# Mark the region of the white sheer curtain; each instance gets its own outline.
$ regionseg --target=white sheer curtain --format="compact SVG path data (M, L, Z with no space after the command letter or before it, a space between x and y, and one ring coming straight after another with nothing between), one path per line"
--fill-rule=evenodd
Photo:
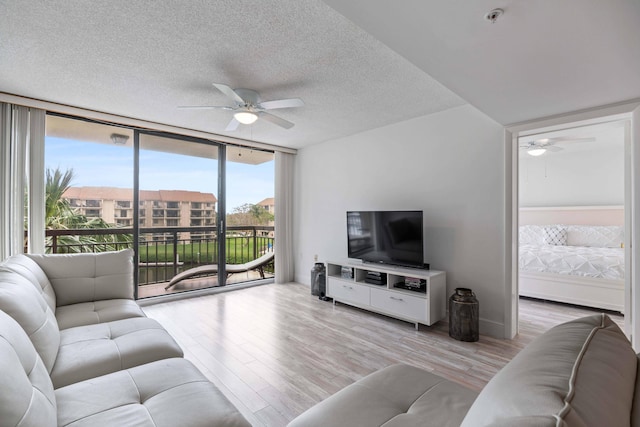
M30 115L29 120L30 128L28 150L28 213L28 253L44 253L45 247L45 162L44 154L46 110L30 108Z
M286 283L294 280L293 232L293 186L294 164L295 158L293 154L279 152L275 151L275 249L275 283Z
M30 230L38 230L42 237L28 243L40 246L31 251L44 251L44 125L45 115L44 111L0 102L0 168L1 172L0 193L0 260L17 253L23 253L25 244L24 237L25 227L25 200L29 181L34 185L29 190L29 198L34 199L33 215L29 215ZM27 176L31 170L35 177L29 180ZM35 159L35 163L30 162L30 157Z

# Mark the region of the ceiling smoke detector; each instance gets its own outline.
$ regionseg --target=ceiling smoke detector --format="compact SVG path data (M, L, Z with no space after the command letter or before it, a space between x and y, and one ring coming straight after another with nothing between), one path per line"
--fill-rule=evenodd
M504 9L496 8L485 14L484 18L488 21L492 23L492 24L496 22L496 20L504 13Z

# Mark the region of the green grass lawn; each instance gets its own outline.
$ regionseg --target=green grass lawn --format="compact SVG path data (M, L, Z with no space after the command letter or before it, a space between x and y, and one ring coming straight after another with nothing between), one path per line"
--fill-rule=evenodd
M208 241L200 243L178 243L177 250L179 261L190 264L202 264L217 263L218 252L217 249L217 242ZM244 263L255 259L254 252L254 238L232 237L226 238L226 262L230 264L235 264ZM148 244L141 244L139 248L140 258L140 262L172 262L174 257L174 246L171 244L157 244L153 242L148 242ZM256 255L259 257L268 244L272 244L272 239L259 237L257 241Z

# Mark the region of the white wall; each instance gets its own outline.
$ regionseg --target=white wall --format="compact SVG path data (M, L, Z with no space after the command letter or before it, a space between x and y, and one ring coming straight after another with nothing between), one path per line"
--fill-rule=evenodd
M321 261L346 259L346 210L420 209L424 211L425 225L425 259L433 268L447 271L447 295L451 294L456 287L472 287L480 302L481 332L503 337L505 285L504 270L505 254L511 250L504 243L504 170L503 127L469 105L298 150L296 162L295 213L295 280L308 285L315 253Z
M609 147L602 146L598 149L585 151L571 151L549 152L539 157L534 157L525 155L520 157L519 192L520 207L620 205L624 205L624 138L623 129L620 129L618 140L610 143Z

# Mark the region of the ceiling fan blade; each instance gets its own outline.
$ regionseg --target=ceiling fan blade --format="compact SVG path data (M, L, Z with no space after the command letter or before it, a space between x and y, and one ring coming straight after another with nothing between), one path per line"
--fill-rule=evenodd
M181 109L198 109L203 110L214 109L233 110L233 108L228 106L179 106L176 108Z
M238 127L240 123L234 118L230 121L225 129L225 131L235 131Z
M544 148L549 151L551 152L555 152L562 151L563 149L563 148L555 146L548 145L543 147Z
M591 142L596 141L596 138L592 137L573 138L571 137L559 137L555 138L551 138L552 143L563 142Z
M259 105L260 108L267 110L283 108L288 108L299 107L304 106L304 102L299 98L291 98L289 99L284 99L276 100L261 102Z
M292 128L295 124L272 114L264 112L259 112L258 114L260 118L270 122L283 128L288 129Z
M241 97L230 87L226 85L218 83L212 83L214 84L212 85L229 98L242 105L245 104L245 100Z

